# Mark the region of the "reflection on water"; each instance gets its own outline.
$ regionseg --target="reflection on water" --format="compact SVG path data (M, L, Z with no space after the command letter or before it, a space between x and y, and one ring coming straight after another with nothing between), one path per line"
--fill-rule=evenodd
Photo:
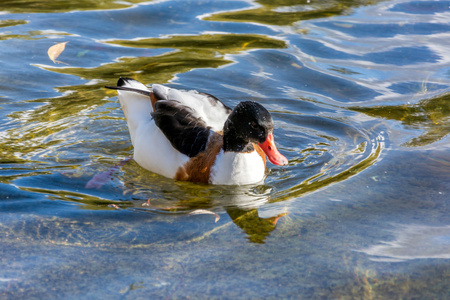
M8 226L1 224L0 231L11 238L23 241L43 243L49 245L58 245L107 248L150 248L155 242L164 244L166 240L171 240L171 232L177 228L179 222L185 223L189 227L196 227L205 222L211 227L211 232L193 232L184 238L185 242L197 241L218 230L225 226L229 227L231 221L247 234L250 241L257 243L264 243L265 239L276 227L278 220L287 214L285 210L273 210L263 212L264 216L259 216L258 209L268 201L268 191L258 191L246 188L231 189L227 187L214 187L198 185L194 191L192 185L181 185L172 192L165 191L169 196L130 201L109 201L96 197L84 194L66 191L62 197L62 191L56 192L49 189L27 188L21 188L25 192L46 194L50 200L60 200L83 204L81 208L88 211L102 210L107 215L113 216L113 213L123 211L123 221L120 217L103 220L100 225L100 220L92 220L88 217L82 217L75 219L71 217L42 217L31 215L16 219L12 216L7 216ZM139 221L129 223L127 216L131 214ZM190 193L196 193L198 198L193 200L188 198ZM142 224L150 225L143 234ZM157 233L163 226L166 233ZM206 192L210 197L198 197ZM230 217L225 219L224 212ZM224 208L219 210L219 205ZM213 214L217 215L215 220ZM154 237L149 239L149 235Z
M118 41L108 41L108 43L115 44L127 47L152 48L166 48L189 49L197 51L200 49L208 49L214 51L217 55L218 53L229 54L237 53L253 49L271 49L284 48L287 46L285 42L264 36L241 34L202 34L204 35L186 36L172 36L160 38Z
M441 258L448 259L450 258L450 226L440 227L413 225L401 227L395 234L396 238L394 241L384 242L380 245L374 245L360 251L371 256L373 260L382 261L401 261L413 259Z
M30 13L53 13L58 12L62 13L65 12L88 10L114 9L127 8L133 6L133 4L138 4L144 2L150 2L153 0L138 0L116 1L109 0L105 1L84 0L76 1L57 0L49 2L44 1L22 0L10 0L0 3L0 11L11 13L19 13L23 14Z
M449 86L449 1L332 1L320 2L303 0L207 1L24 1L3 1L0 6L0 42L2 46L0 76L0 215L0 256L6 267L0 271L0 298L45 298L51 293L57 298L181 298L216 297L241 298L353 298L357 299L438 298L448 294L448 197ZM178 182L145 171L128 158L133 154L125 121L115 93L102 87L115 84L119 76L131 77L148 84L157 83L211 93L231 107L244 100L256 100L268 108L274 117L277 145L290 161L287 167L269 166L265 183L259 186L225 187ZM57 58L69 65L53 64L46 55L48 47L67 40L66 50Z
M372 165L380 159L381 152L384 147L384 139L381 135L376 141L376 145L372 145L372 150L366 151L362 145L363 150L355 149L356 154L353 158L356 162L358 158L362 160L352 166L343 170L341 164L345 164L340 159L339 155L331 160L322 167L319 173L309 178L297 185L285 190L274 197L274 201L280 201L300 196L307 193L315 191L328 185L340 182L356 175ZM362 154L368 151L367 157L362 156ZM346 156L343 160L349 160L350 158ZM335 169L340 170L336 173Z
M307 0L285 0L281 1L273 0L256 0L254 3L256 7L252 8L229 12L217 13L205 19L215 21L251 22L255 22L264 24L281 26L286 25L291 25L300 20L304 20L324 18L348 13L350 9L360 5L366 5L376 3L380 1L363 0L365 1L330 1L319 3Z
M374 117L400 121L406 128L419 128L426 131L419 136L407 141L404 145L409 147L424 146L437 142L445 138L450 132L450 94L445 94L439 97L424 100L420 101L416 104L405 104L397 106L354 107L354 110L362 112Z

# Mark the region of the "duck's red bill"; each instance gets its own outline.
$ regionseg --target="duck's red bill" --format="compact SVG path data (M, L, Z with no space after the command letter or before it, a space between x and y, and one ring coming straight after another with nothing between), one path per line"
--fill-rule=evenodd
M287 158L280 153L279 152L276 147L274 140L273 134L271 132L263 143L258 144L260 147L264 152L272 164L283 166L288 164L288 162Z

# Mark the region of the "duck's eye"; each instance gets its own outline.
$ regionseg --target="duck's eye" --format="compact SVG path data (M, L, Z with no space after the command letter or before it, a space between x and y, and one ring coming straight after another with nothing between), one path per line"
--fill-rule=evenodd
M253 121L248 124L254 129L257 129L258 127L257 123Z

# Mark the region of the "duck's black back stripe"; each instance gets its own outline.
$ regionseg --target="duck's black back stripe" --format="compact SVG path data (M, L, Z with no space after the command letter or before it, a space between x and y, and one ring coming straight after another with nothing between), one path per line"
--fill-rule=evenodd
M203 120L194 116L192 109L181 104L180 102L172 100L161 100L155 103L155 112L152 113L152 116L157 126L158 126L175 149L184 154L190 157L193 157L206 149L207 144L210 133L211 132Z
M105 86L105 88L118 90L122 90L126 91L135 92L143 95L148 96L150 97L151 93L150 91L147 91L134 88L119 86Z

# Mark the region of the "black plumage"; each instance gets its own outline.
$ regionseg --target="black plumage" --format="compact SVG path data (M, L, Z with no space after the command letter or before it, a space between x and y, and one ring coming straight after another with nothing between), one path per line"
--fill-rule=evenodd
M202 119L195 117L191 108L183 105L179 102L174 100L160 100L155 103L155 111L151 114L156 124L164 134L176 150L190 157L194 157L206 149L207 144L211 131L210 129Z

